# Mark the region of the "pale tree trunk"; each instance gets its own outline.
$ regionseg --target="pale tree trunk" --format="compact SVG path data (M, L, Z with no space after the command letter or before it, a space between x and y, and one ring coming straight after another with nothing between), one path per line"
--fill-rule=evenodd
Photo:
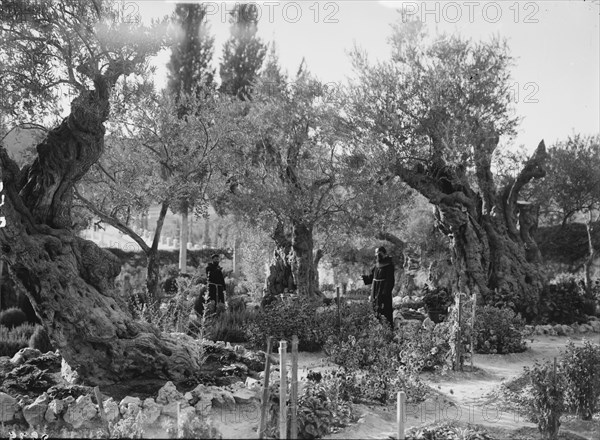
M102 385L142 377L180 381L191 377L199 370L198 355L195 342L184 335L162 335L154 325L134 321L124 301L114 287L114 280L120 271L120 262L113 254L71 232L71 209L74 186L102 154L104 143L104 122L108 119L110 91L118 76L110 66L111 75L94 78L95 90L85 92L73 101L70 115L37 146L38 155L33 164L20 171L4 149L0 147L0 179L4 184L5 205L1 209L8 223L0 231L0 249L12 279L24 290L52 341L68 364L75 369L86 383Z
M438 228L451 239L453 265L456 272L456 289L473 294L477 293L484 303L511 308L520 311L529 319L536 315L539 295L545 280L541 265L539 250L531 234L537 225L536 208L518 200L520 190L533 178L542 178L545 174L544 164L547 156L543 140L516 179L498 192L491 171L491 156L498 143L497 136L483 137L474 149L476 169L476 176L479 192L472 191L463 167L447 164L439 157L431 161L427 167L418 166L410 170L398 165L396 172L404 181L429 199L436 209L436 220Z
M586 223L586 231L588 239L588 250L589 254L584 264L585 280L585 286L586 296L589 298L593 298L592 287L592 272L593 264L596 254L596 252L593 243L592 229L593 221L593 212L590 208L588 218L588 220Z
M179 262L179 269L181 273L187 273L187 248L189 228L188 227L188 208L186 203L182 208L181 217L180 245Z
M319 286L320 282L319 277L318 267L320 262L324 255L324 251L322 249L318 249L315 253L313 262L314 268L314 285L317 290L320 291Z
M208 212L205 219L204 230L204 245L208 247L212 246L211 245L210 238L210 215Z

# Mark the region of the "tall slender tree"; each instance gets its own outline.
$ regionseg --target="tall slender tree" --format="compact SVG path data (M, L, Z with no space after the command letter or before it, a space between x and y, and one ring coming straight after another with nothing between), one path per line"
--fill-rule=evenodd
M170 61L168 65L168 89L175 94L178 105L177 116L184 119L190 110L185 106L181 99L182 96L193 96L197 98L210 93L214 86L213 82L215 70L211 66L214 49L214 37L210 36L206 20L207 6L202 4L195 4L184 3L177 4L173 16L173 21L175 25L175 32ZM171 210L181 213L180 248L179 269L184 274L187 270L187 244L189 240L189 230L188 217L194 201L190 199L181 199L172 204Z
M256 36L259 12L256 4L237 4L230 15L231 35L224 45L223 54L219 72L221 80L220 91L227 94L235 96L242 100L247 100L251 98L253 84L258 77L265 58L267 46Z

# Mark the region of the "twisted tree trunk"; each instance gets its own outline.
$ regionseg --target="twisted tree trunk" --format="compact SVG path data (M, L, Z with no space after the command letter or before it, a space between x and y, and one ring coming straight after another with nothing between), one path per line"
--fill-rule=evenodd
M154 325L133 321L124 301L114 289L114 280L120 271L120 262L115 256L87 240L77 237L71 230L71 206L74 186L103 153L105 124L109 114L109 92L119 75L116 69L108 69L113 73L96 77L94 90L83 93L73 101L70 115L37 146L38 156L32 164L20 171L4 149L0 147L0 178L4 185L5 204L1 208L7 227L0 229L1 258L7 263L12 278L23 287L51 339L69 365L88 383L94 385L111 383L143 376L179 381L191 376L199 367L195 342L184 336L162 335Z
M469 184L464 168L459 165L449 165L439 158L430 162L426 167L420 166L410 169L398 165L395 172L407 183L426 197L436 208L437 227L452 240L453 262L456 273L456 288L463 292L478 293L485 303L501 306L507 306L519 311L529 319L537 313L538 296L544 281L539 250L531 235L537 224L536 207L518 200L520 190L533 178L542 178L545 174L544 164L547 155L542 141L517 178L498 191L493 180L491 169L491 156L498 143L498 137L482 137L481 143L474 148L478 191L474 191Z

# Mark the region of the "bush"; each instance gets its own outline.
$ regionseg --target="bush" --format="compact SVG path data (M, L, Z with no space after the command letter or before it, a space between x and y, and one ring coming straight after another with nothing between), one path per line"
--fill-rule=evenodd
M41 325L37 325L34 332L30 338L28 344L30 348L34 348L40 350L40 352L45 353L49 351L54 351L51 341L47 332L45 328Z
M596 406L600 397L600 345L585 341L583 347L576 347L571 340L568 342L565 352L561 356L561 371L566 383L565 400L567 407L573 410L584 420L591 420L596 410Z
M544 364L540 364L536 361L534 365L531 369L525 367L526 373L530 381L531 386L532 396L529 402L529 408L530 414L534 422L536 422L543 439L548 439L553 440L557 438L560 425L560 418L564 409L564 384L562 376L559 372L555 372L553 367L548 361Z
M403 354L403 342L395 339L388 324L379 320L369 305L364 304L352 304L343 308L343 317L339 332L332 331L324 347L329 359L344 368L341 376L347 397L355 402L365 401L387 403L394 399L398 391L403 390L407 392L409 400L416 402L422 399L425 389L418 376L419 367L412 357ZM322 315L323 320L328 319Z
M16 307L12 307L1 312L0 313L0 325L10 328L14 328L21 325L27 321L27 317L25 313L20 309Z
M456 440L492 440L492 437L482 428L478 426L467 426L466 428L462 428L451 423L443 422L436 425L419 428L411 428L406 434L406 440L420 440L433 439Z
M524 322L522 318L509 309L502 309L487 305L487 306L477 308L475 323L475 337L476 335L475 350L478 353L497 353L501 354L514 353L525 351L526 347L525 343L522 339L522 332L524 328Z
M345 397L343 390L343 384L339 376L331 373L325 373L319 381L309 381L304 387L298 398L297 408L298 434L298 439L314 439L323 437L357 420L353 407ZM271 386L271 403L270 417L267 427L267 435L274 438L279 438L279 383ZM291 438L290 426L292 412L288 411L287 438Z
M590 311L589 306L584 297L584 291L578 283L577 279L571 276L562 276L557 278L543 288L540 297L540 323L571 324L576 323L583 323L587 321L585 314Z
M27 323L10 329L0 325L0 356L12 356L17 353L20 349L28 347L29 340L35 329L34 325Z
M444 287L429 288L426 284L422 291L423 295L423 301L428 314L430 318L434 323L438 323L442 322L448 313L448 309L453 303L454 299L451 290Z
M215 313L210 316L207 323L207 338L213 341L238 342L247 342L248 338L247 329L250 324L255 321L256 312L250 310L246 310L245 307L236 309L230 308L219 313Z
M317 314L317 309L321 304L313 299L290 296L283 300L279 299L259 310L253 323L248 326L249 341L258 349L265 349L267 337L271 336L276 340L287 340L290 348L292 336L297 334L299 341L298 350L303 351L319 351L325 342L324 335L320 328L322 323Z

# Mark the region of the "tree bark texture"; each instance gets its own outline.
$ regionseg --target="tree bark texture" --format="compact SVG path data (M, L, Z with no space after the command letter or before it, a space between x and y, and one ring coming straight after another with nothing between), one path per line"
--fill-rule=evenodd
M105 124L109 110L109 91L118 76L114 71L112 76L96 78L95 89L82 94L73 101L70 115L37 146L38 155L34 162L22 170L9 158L5 148L0 148L0 178L4 185L5 204L1 207L8 224L0 230L1 257L7 265L11 276L25 291L54 344L69 365L90 385L100 385L142 377L179 381L192 376L199 369L196 342L183 335L163 335L154 325L134 321L123 298L115 291L114 280L120 271L120 262L114 255L91 242L74 235L71 229L71 206L74 186L103 152ZM156 236L152 247L157 249L158 241Z
M492 153L498 142L498 137L487 137L474 149L477 191L473 190L462 165L448 165L440 158L432 160L426 166L420 165L410 169L398 165L396 172L405 182L425 196L435 207L437 227L451 239L456 280L455 288L468 293L479 293L484 303L500 306L508 306L520 312L528 318L532 318L537 312L538 297L544 282L540 253L532 236L537 224L537 207L518 201L519 191L533 178L542 178L545 174L544 164L547 156L543 140L539 145L518 176L502 189L497 190L490 170Z

